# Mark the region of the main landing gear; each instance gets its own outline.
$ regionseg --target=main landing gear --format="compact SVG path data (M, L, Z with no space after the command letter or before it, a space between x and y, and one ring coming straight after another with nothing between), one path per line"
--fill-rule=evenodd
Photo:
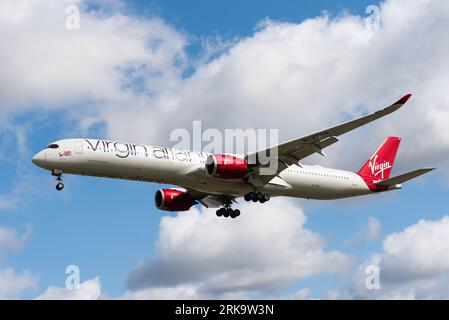
M244 199L248 202L250 201L264 203L270 200L270 195L268 194L263 194L259 192L250 192L244 196Z
M63 172L61 170L55 169L53 170L52 171L52 176L55 176L57 181L56 190L59 191L63 190L64 186L64 184L62 182L62 176Z
M240 216L240 210L237 209L235 210L232 209L231 206L232 201L226 201L224 202L224 206L216 211L216 215L219 217L226 217L224 218L230 217L234 219ZM270 195L261 193L256 190L254 191L249 193L244 196L245 201L250 201L264 203L270 200Z
M236 209L237 210L232 209L229 205L225 205L225 206L221 208L216 211L216 215L219 217L223 217L227 218L230 217L233 219L238 217L239 215L240 217L240 210Z

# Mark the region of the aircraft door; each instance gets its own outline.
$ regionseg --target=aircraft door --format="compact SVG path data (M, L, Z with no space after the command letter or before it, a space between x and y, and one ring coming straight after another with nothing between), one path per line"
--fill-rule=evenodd
M359 185L358 176L356 175L351 175L351 182L353 187L358 187Z
M75 153L78 154L83 154L84 152L83 141L76 141L75 144Z

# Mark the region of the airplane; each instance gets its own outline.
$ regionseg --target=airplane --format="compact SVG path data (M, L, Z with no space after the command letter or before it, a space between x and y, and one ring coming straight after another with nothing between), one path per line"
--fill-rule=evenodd
M200 204L208 208L218 208L216 216L236 218L240 215L240 210L231 208L237 199L242 197L247 201L264 203L272 197L282 196L322 200L328 200L353 197L401 189L403 183L435 169L436 168L423 168L390 178L392 169L401 138L392 136L387 138L379 148L368 160L358 172L353 172L301 164L301 160L315 153L324 155L323 149L338 142L338 136L392 113L404 105L412 95L407 94L392 105L360 118L263 150L242 155L222 154L213 154L162 147L95 139L67 139L54 142L33 157L32 162L36 165L51 172L57 181L56 190L61 191L64 187L62 179L63 174L70 174L150 182L175 185L184 189L174 188L156 190L154 199L157 209L168 211L188 211L193 205ZM276 151L277 170L271 174L260 174L265 165L259 159L258 155L270 153L275 147Z

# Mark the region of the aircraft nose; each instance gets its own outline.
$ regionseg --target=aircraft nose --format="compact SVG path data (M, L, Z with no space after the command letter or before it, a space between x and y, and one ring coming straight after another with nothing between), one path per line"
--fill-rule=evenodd
M45 153L42 151L38 153L32 158L32 161L35 165L40 166L46 161Z

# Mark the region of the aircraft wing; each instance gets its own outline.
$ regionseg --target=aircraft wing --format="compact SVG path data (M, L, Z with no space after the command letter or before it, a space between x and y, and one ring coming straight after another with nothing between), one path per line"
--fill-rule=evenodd
M375 184L378 186L388 187L398 185L424 174L429 172L435 169L436 168L422 168L424 169L420 169L400 175L383 181L376 182Z
M270 150L277 149L277 156L279 161L278 172L283 170L290 165L294 164L298 164L299 161L315 153L318 153L324 156L323 149L339 141L336 137L337 137L387 115L397 110L405 104L411 96L411 94L407 94L391 105L366 116L361 117L327 129L299 138L281 144L264 150L248 154L247 157L249 163L258 163L258 158L270 156Z

